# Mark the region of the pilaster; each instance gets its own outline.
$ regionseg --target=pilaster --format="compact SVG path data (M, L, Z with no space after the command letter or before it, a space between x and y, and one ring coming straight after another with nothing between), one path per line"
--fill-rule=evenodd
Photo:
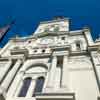
M57 62L57 56L55 54L52 59L51 69L50 70L49 74L47 87L54 87L54 79L55 81L54 77L55 79L55 74Z
M8 94L7 92L7 97L10 97L17 96L17 95L19 92L19 88L21 88L21 85L20 87L22 80L22 78L24 74L24 72L18 72L18 73L15 78L10 88L9 89Z
M12 64L12 60L9 60L4 69L0 74L1 74L0 77L0 84L2 80L7 73L10 68Z
M69 77L68 64L68 55L64 55L63 60L63 66L62 71L62 75L61 88L65 88L63 89L68 90L69 86L68 87Z
M3 82L0 87L0 98L2 95L5 99L6 98L6 94L10 84L11 84L11 83L19 68L22 62L21 59L18 59L15 64L14 66L10 71Z

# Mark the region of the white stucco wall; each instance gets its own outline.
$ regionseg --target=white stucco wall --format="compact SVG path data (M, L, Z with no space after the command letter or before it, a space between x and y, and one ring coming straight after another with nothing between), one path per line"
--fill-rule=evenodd
M72 92L73 91L74 91L76 96L76 100L97 100L97 96L99 95L99 92L97 84L95 75L92 64L89 58L85 56L86 57L78 57L78 60L77 57L73 59L72 57L70 60L71 61L73 61L69 63L69 68L70 76L69 74L70 78L68 79L70 79L70 83L69 84Z

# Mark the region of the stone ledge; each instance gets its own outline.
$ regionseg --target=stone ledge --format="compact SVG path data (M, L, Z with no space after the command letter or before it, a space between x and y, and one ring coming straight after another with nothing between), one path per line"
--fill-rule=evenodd
M29 53L27 49L13 49L12 51L11 49L11 53L10 51L11 55L16 55L21 54L28 55L28 53Z
M75 100L75 94L73 93L37 93L35 94L36 100L53 100L51 99L60 100Z

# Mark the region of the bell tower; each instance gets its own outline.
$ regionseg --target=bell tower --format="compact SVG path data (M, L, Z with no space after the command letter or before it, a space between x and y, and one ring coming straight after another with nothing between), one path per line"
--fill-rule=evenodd
M40 24L36 30L34 34L37 34L45 32L52 32L65 31L69 31L69 19L67 18L65 18L61 16L55 16L53 20L51 21L46 21L40 22Z

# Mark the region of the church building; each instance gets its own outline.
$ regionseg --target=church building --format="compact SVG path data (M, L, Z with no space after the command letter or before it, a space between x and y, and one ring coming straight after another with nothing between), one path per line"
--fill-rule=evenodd
M100 100L100 39L93 41L90 30L87 26L79 30L70 30L70 19L59 16L49 21L45 21L41 22L40 23L35 32L31 36L27 37L20 37L16 36L15 38L11 38L7 44L1 49L0 50L0 100Z

